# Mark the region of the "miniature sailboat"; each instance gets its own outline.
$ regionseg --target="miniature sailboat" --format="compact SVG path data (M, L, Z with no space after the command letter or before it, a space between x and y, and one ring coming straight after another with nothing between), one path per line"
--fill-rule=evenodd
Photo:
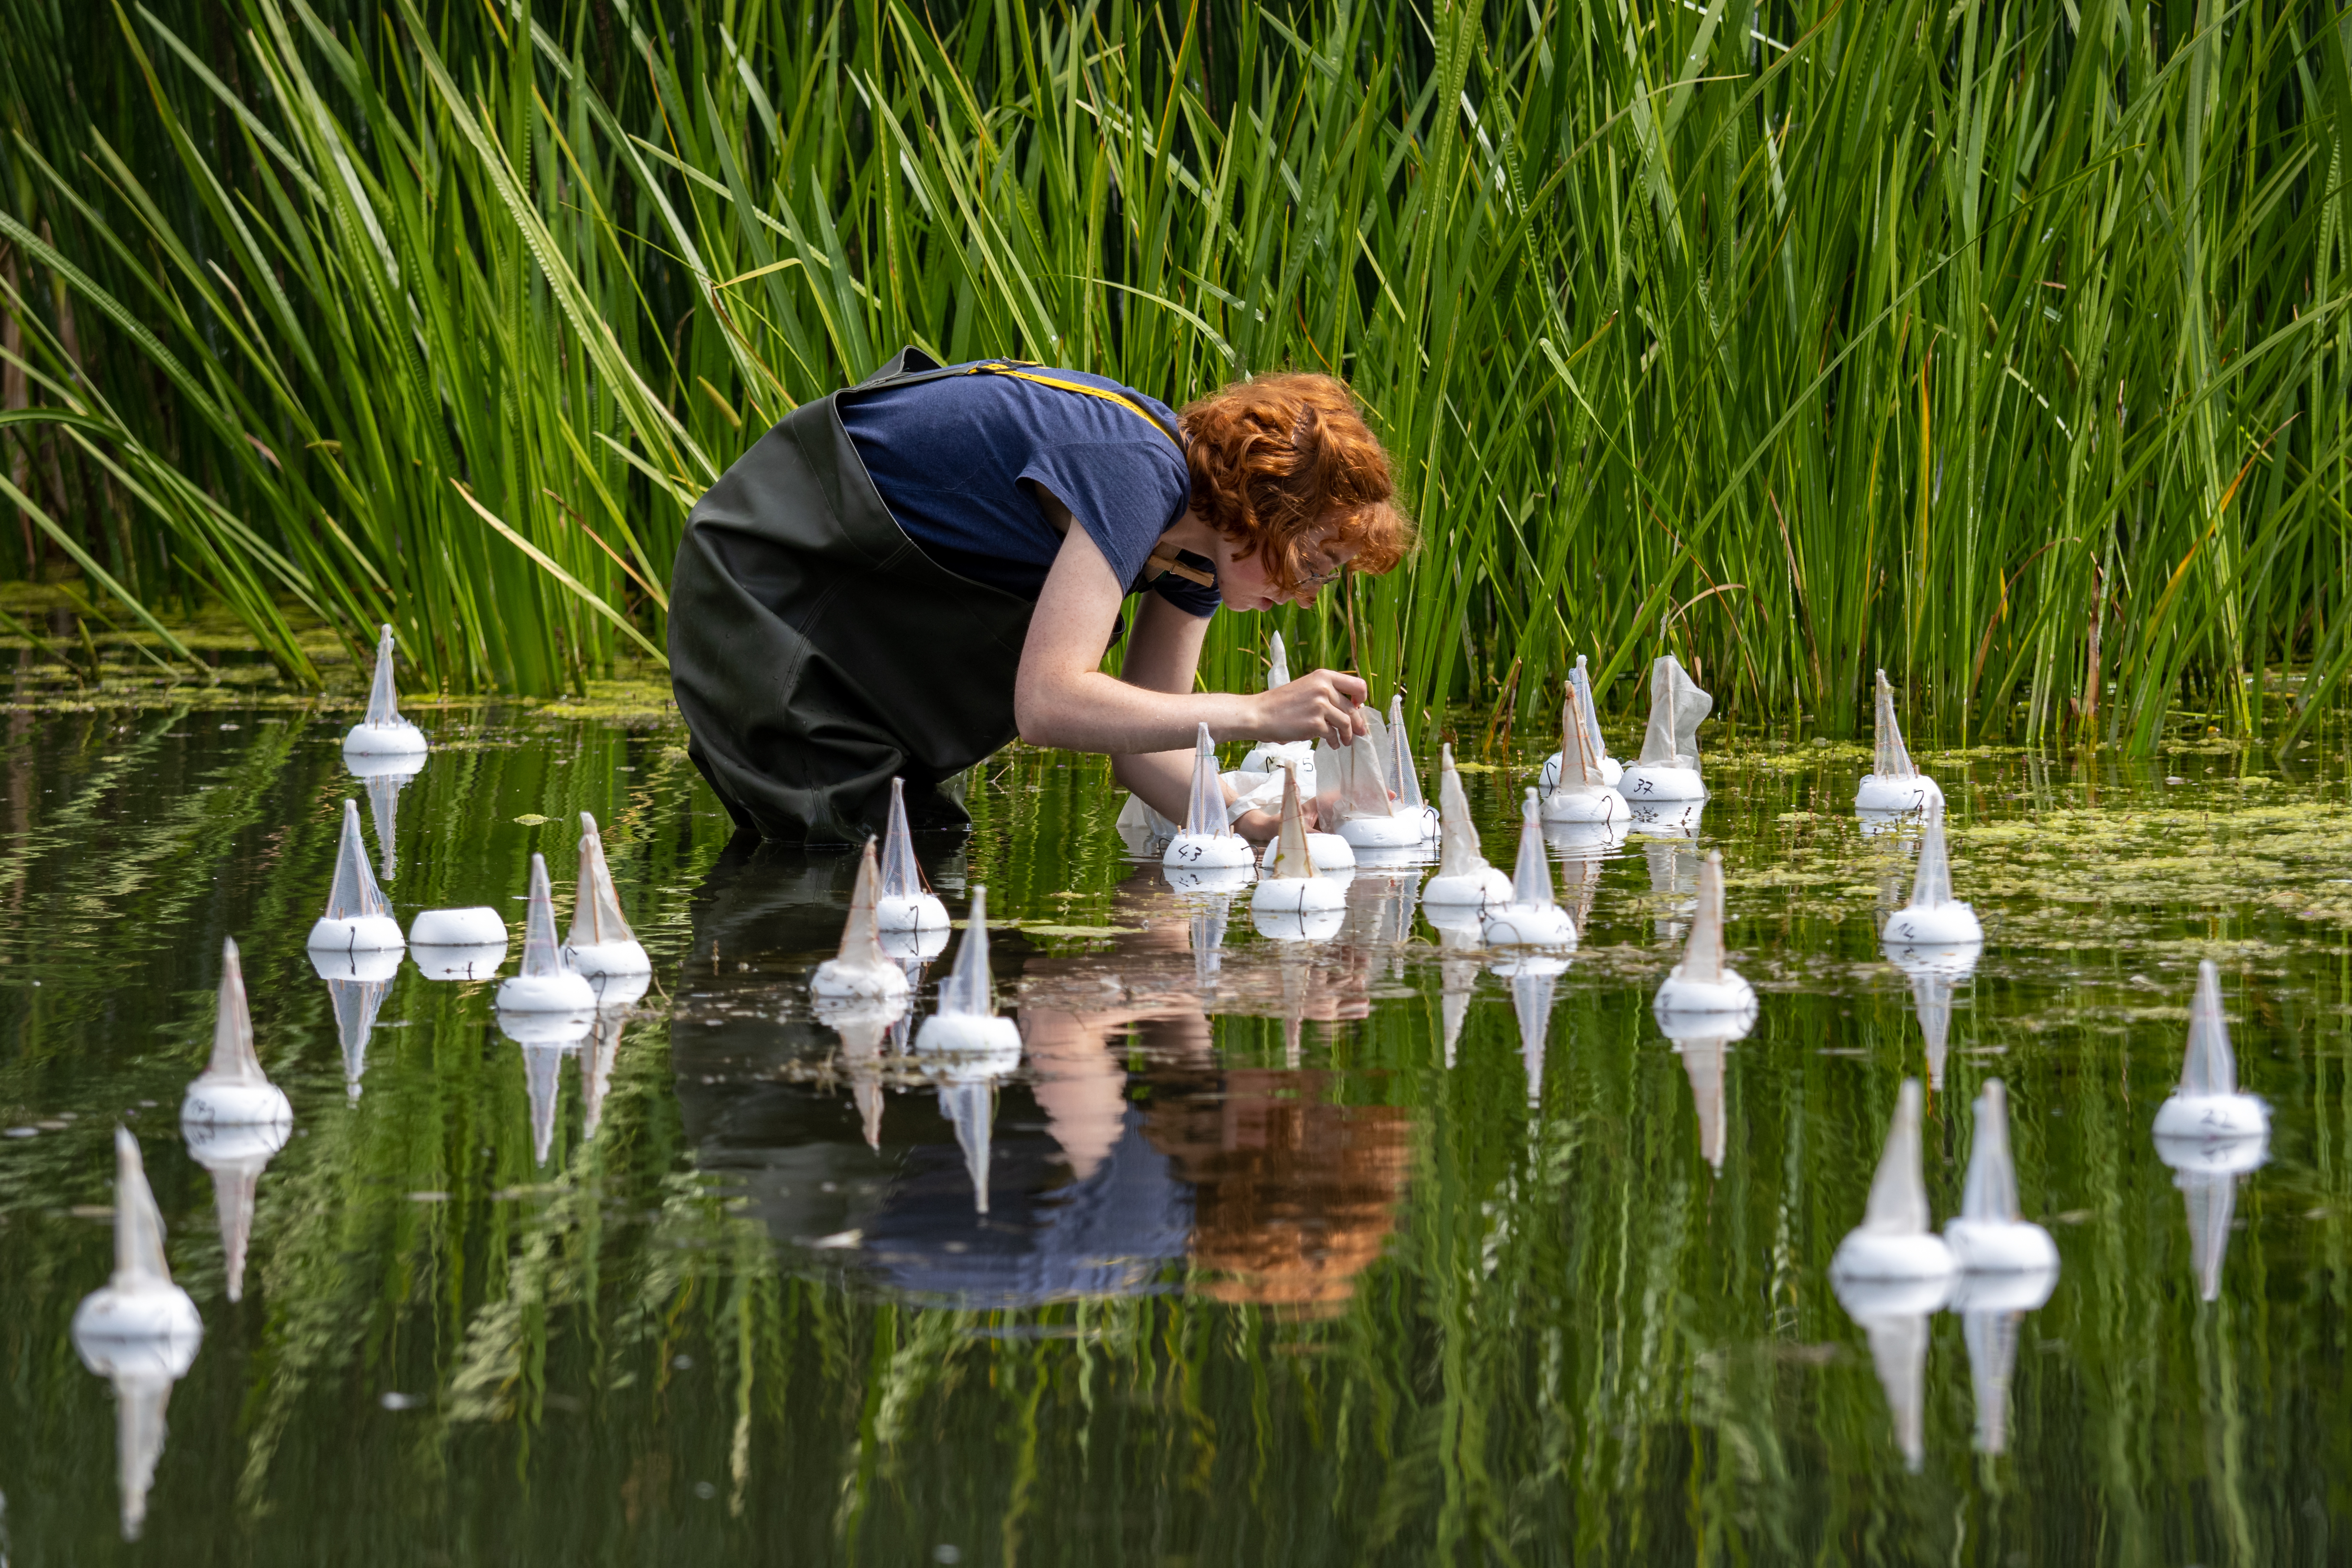
M1929 1229L1928 1206L1921 1169L1921 1088L1916 1080L1906 1079L1899 1091L1896 1108L1870 1192L1864 1222L1843 1239L1831 1262L1831 1279L1866 1281L1943 1281L1955 1271L1955 1260L1945 1241Z
M1486 861L1465 790L1449 744L1441 747L1441 810L1440 860L1438 873L1423 887L1421 900L1424 907L1482 909L1508 903L1513 892L1510 879Z
M286 1095L266 1077L256 1053L248 1004L235 940L225 940L213 1049L207 1069L189 1085L181 1112L183 1124L204 1128L247 1124L291 1128L291 1109Z
M1615 789L1621 782L1623 766L1609 755L1599 726L1586 657L1579 654L1569 677L1567 702L1571 703L1583 733L1588 756L1595 761L1601 784ZM1564 745L1562 750L1547 758L1539 775L1539 786L1546 799L1559 782L1567 748Z
M115 1269L108 1284L82 1300L72 1320L71 1339L86 1367L113 1383L118 1401L118 1459L123 1538L136 1541L142 1531L147 1497L165 1438L164 1414L172 1385L190 1369L202 1340L202 1321L188 1293L173 1283L163 1250L163 1222L143 1172L138 1144L127 1130L116 1129Z
M1696 736L1698 726L1712 710L1712 696L1695 685L1675 656L1667 653L1653 662L1651 687L1651 708L1643 751L1635 763L1624 768L1617 788L1628 801L1702 800L1706 797Z
M1938 801L1925 809L1917 862L1909 903L1888 919L1882 936L1886 945L1921 948L1959 948L1982 943L1982 927L1969 904L1954 898L1947 852L1942 806Z
M1606 782L1580 716L1575 693L1571 691L1562 707L1562 747L1558 768L1552 770L1553 781L1542 802L1545 821L1565 823L1608 823L1626 821L1632 815L1624 797Z
M1338 883L1319 875L1310 850L1310 837L1305 828L1299 789L1295 774L1286 772L1280 827L1274 843L1275 855L1267 873L1256 883L1252 898L1253 912L1299 914L1344 909L1346 902L1345 891Z
M1422 819L1399 814L1391 795L1390 773L1381 736L1387 728L1376 714L1365 711L1369 733L1355 737L1348 747L1337 749L1318 741L1318 776L1328 796L1336 789L1337 833L1359 851L1416 851L1424 842Z
M496 996L496 1008L501 1014L593 1014L596 1005L595 992L585 977L572 967L557 940L550 882L543 856L532 853L522 954L519 973L502 982Z
M1684 958L1672 970L1654 999L1654 1011L1662 1016L1686 1013L1753 1013L1758 1004L1750 984L1726 964L1723 930L1725 900L1720 851L1713 851L1699 866L1696 902Z
M891 781L891 803L880 853L880 891L876 908L877 927L882 931L950 929L950 922L944 904L928 889L914 851L903 798L903 779L894 777Z
M1395 812L1409 817L1420 815L1424 841L1438 839L1441 824L1438 810L1427 803L1420 785L1405 725L1402 693L1392 695L1387 727L1391 768L1391 787L1395 798Z
M342 746L346 756L420 756L428 750L428 741L415 725L402 716L397 709L394 679L394 634L389 623L381 627L368 709L363 721L348 732Z
M1874 770L1860 780L1855 801L1856 811L1882 816L1920 812L1932 807L1940 810L1945 797L1935 780L1916 770L1906 747L1899 726L1893 689L1883 669L1876 672L1875 718L1875 752Z
M2238 1092L2233 1055L2221 1004L2218 969L2210 959L2200 962L2182 1074L2178 1086L2159 1109L2153 1127L2158 1139L2219 1141L2267 1137L2270 1108L2260 1098Z
M1171 840L1163 854L1163 865L1171 870L1248 868L1255 859L1248 844L1231 827L1213 742L1205 721L1198 726L1193 777L1187 819L1182 831Z
M490 979L507 959L508 928L498 911L486 905L422 911L413 919L409 932L410 956L425 977L436 980L476 981Z
M1482 939L1490 946L1517 946L1559 949L1574 948L1579 938L1571 917L1556 903L1551 868L1542 832L1536 790L1529 787L1524 796L1521 833L1509 903L1485 910L1481 926Z
M311 929L306 946L315 952L399 951L405 945L403 935L376 883L367 859L356 802L346 799L334 874L326 912Z
M869 838L863 849L838 956L818 966L810 984L814 998L861 998L879 1000L907 998L909 988L906 973L884 953L877 940L874 912L880 884L875 841Z
M1317 791L1316 750L1312 741L1288 742L1261 742L1247 754L1240 764L1242 770L1270 774L1279 773L1286 763L1295 769L1302 793L1311 798ZM1283 640L1278 631L1270 634L1265 690L1272 691L1291 680Z
M963 938L949 975L940 984L937 1009L918 1030L914 1049L921 1054L967 1053L995 1057L1009 1052L1012 1062L1018 1063L1020 1035L1016 1020L997 1014L993 998L984 886L973 887Z
M1960 1216L1946 1224L1945 1238L1958 1266L1965 1272L2011 1273L2054 1271L2060 1263L2054 1242L2045 1228L2022 1218L2008 1132L2005 1089L1999 1078L1987 1079L1973 1107L1975 1132Z
M1726 1062L1732 1047L1751 1031L1757 1018L1753 1009L1735 1013L1657 1012L1657 1023L1681 1059L1692 1092L1702 1156L1718 1175L1723 1167L1727 1134Z
M1353 846L1339 834L1307 831L1304 825L1304 801L1312 795L1312 768L1303 773L1294 770L1286 760L1277 762L1276 770L1284 778L1278 813L1283 827L1266 844L1258 861L1262 872L1275 874L1276 864L1287 841L1293 800L1299 808L1299 828L1307 862L1312 865L1310 875L1329 880L1336 873L1351 873L1357 862ZM1338 876L1335 885L1344 886L1348 877Z
M594 817L583 810L572 921L562 953L569 966L583 976L650 976L652 966L644 947L634 936L622 913Z

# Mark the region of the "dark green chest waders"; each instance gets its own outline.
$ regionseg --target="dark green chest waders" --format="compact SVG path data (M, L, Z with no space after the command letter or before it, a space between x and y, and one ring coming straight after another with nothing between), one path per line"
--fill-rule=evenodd
M675 694L691 734L690 756L739 826L774 839L818 843L859 843L886 819L891 777L904 777L909 821L916 829L965 827L969 815L939 787L1015 737L1013 690L1034 602L946 570L908 537L884 503L838 417L839 397L958 374L908 347L863 382L794 410L735 462L691 510L673 577L667 633Z

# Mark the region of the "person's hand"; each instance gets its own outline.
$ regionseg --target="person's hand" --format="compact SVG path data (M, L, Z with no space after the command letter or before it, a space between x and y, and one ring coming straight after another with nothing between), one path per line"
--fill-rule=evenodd
M1235 831L1254 845L1263 845L1277 836L1280 829L1280 814L1259 810L1252 810L1242 814L1233 824ZM1320 831L1320 798L1303 797L1301 802L1302 821L1307 831Z
M1277 742L1322 740L1338 748L1349 746L1356 736L1369 733L1363 707L1369 693L1366 683L1352 674L1319 669L1259 695L1256 729L1258 739Z

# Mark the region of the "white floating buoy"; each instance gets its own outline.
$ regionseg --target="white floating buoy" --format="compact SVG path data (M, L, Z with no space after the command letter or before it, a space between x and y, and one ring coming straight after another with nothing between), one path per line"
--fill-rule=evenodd
M1894 691L1883 669L1875 673L1875 751L1874 770L1860 779L1855 802L1855 810L1878 816L1917 813L1944 803L1943 792L1934 779L1916 770L1903 739L1896 716Z
M1579 719L1575 694L1571 691L1562 708L1562 745L1559 767L1550 770L1551 783L1543 799L1543 819L1549 823L1611 823L1629 821L1632 812L1624 797L1606 781Z
M1656 1015L1754 1013L1758 1003L1751 985L1725 963L1724 927L1725 897L1720 851L1711 851L1698 867L1696 901L1683 960L1672 969L1653 999Z
M502 982L496 996L496 1009L502 1014L582 1015L581 1034L596 1005L596 997L587 979L570 966L557 939L550 883L543 855L532 853L522 954L519 972Z
M422 911L413 920L409 930L410 956L420 971L430 980L477 981L491 979L505 961L508 950L508 927L498 911L486 905L462 908Z
M1866 1281L1946 1281L1955 1270L1955 1260L1945 1241L1929 1229L1929 1212L1921 1169L1920 1118L1922 1095L1918 1081L1906 1078L1899 1090L1897 1104L1870 1192L1864 1222L1843 1239L1831 1262L1831 1279Z
M349 731L342 745L346 757L419 757L428 750L428 741L417 727L399 714L396 704L393 627L387 623L381 628L369 705L364 719Z
M1392 695L1387 727L1387 737L1395 814L1420 819L1424 842L1437 840L1441 827L1439 811L1428 804L1420 785L1405 725L1402 693Z
M1512 894L1511 880L1484 858L1482 848L1450 745L1441 747L1440 801L1441 805L1440 862L1438 872L1422 889L1421 901L1425 910L1465 909L1475 911L1509 903Z
M1246 754L1240 765L1242 770L1269 774L1278 773L1286 764L1294 769L1303 793L1312 798L1318 789L1315 747L1311 741L1261 742ZM1290 682L1283 640L1278 631L1270 634L1265 689L1271 691Z
M1568 700L1572 704L1584 738L1587 753L1593 760L1601 783L1613 789L1621 784L1623 766L1609 755L1599 727L1586 657L1579 654L1568 680ZM1546 799L1559 784L1567 750L1565 744L1562 750L1547 758L1538 776L1539 788Z
M624 918L594 818L583 810L572 925L562 953L569 966L583 976L651 976L651 960Z
M356 801L346 799L334 873L326 912L310 930L306 946L315 953L389 951L396 955L404 946L404 936L376 883L366 857Z
M1884 944L1914 947L1963 947L1982 943L1982 927L1969 904L1954 898L1946 846L1942 804L1939 800L1925 809L1917 862L1908 904L1890 916L1883 933Z
M207 1069L188 1086L180 1115L184 1124L201 1128L247 1124L290 1128L291 1110L286 1095L268 1079L257 1060L238 951L233 940L225 940L213 1048Z
M1368 731L1341 749L1318 741L1318 776L1328 797L1336 794L1337 832L1359 851L1419 851L1424 840L1421 820L1398 815L1391 793L1391 773L1379 736L1387 728L1377 714L1365 711Z
M1629 802L1695 800L1706 799L1695 732L1712 709L1712 697L1692 681L1675 655L1667 653L1653 662L1651 707L1643 749L1636 762L1623 769L1617 788Z
M2238 1092L2233 1056L2221 1004L2218 968L2210 959L2200 961L2181 1077L2176 1089L2158 1110L2153 1128L2158 1139L2220 1141L2265 1138L2269 1128L2269 1106L2256 1096Z
M1252 898L1253 912L1306 915L1318 912L1344 910L1346 893L1338 883L1318 874L1305 826L1297 776L1286 770L1279 830L1274 843L1275 855L1265 876L1257 882Z
M912 847L911 833L903 802L903 779L894 777L891 780L891 802L880 851L880 889L876 906L877 927L882 931L949 931L950 922L944 904L929 890Z
M1249 845L1231 827L1215 751L1207 723L1198 725L1193 774L1187 820L1182 831L1171 839L1163 853L1163 865L1171 870L1250 868L1255 858Z
M1556 902L1551 868L1542 831L1536 789L1528 788L1523 801L1521 834L1508 903L1484 910L1480 932L1486 946L1572 950L1579 938L1573 920Z
M1353 846L1338 834L1307 831L1304 837L1318 876L1329 877L1336 873L1353 873L1358 863ZM1267 841L1259 854L1258 866L1261 871L1271 871L1280 846L1279 834ZM1302 799L1305 794L1305 786L1301 783Z
M1961 1215L1946 1225L1944 1235L1957 1264L1965 1272L1994 1273L2055 1271L2060 1261L2053 1239L2045 1228L2022 1218L2008 1133L2005 1090L2000 1079L1987 1079L1973 1106L1974 1141L1965 1185Z
M878 943L874 912L878 894L879 880L876 844L869 837L863 848L838 956L819 965L811 980L811 995L816 998L858 998L885 999L907 997L909 988L906 973L885 953Z

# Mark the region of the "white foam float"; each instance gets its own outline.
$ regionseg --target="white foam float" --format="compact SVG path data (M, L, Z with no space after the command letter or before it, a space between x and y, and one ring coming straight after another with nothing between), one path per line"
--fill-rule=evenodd
M594 817L584 811L580 814L582 827L572 919L562 954L571 968L586 977L651 976L651 960L623 915Z
M1946 844L1943 811L1939 801L1924 811L1918 855L1909 902L1889 917L1881 937L1885 945L1922 948L1952 948L1981 944L1983 930L1970 904L1954 898Z
M811 996L818 1000L854 998L887 999L908 997L909 987L906 972L885 953L877 940L874 908L878 898L879 880L876 844L870 837L863 847L838 955L820 965L811 979Z
M1312 798L1318 788L1314 743L1307 741L1261 742L1244 756L1240 767L1244 771L1276 775L1286 765L1294 769L1302 792ZM1278 632L1270 633L1265 689L1271 691L1291 681L1283 639Z
M1319 874L1311 852L1310 837L1305 828L1298 784L1296 776L1286 772L1279 831L1272 846L1276 853L1266 874L1256 883L1252 897L1253 912L1302 914L1345 908L1345 890L1337 883Z
M1475 911L1508 903L1512 893L1511 880L1486 860L1450 745L1441 747L1440 800L1441 804L1440 859L1438 872L1423 887L1420 899L1425 910L1465 909ZM1433 925L1439 916L1432 913Z
M1916 814L1932 807L1940 810L1945 799L1937 782L1916 769L1901 735L1893 689L1883 669L1876 672L1874 758L1873 771L1860 779L1855 800L1855 811L1877 817Z
M1420 818L1424 841L1434 841L1441 833L1440 812L1427 802L1420 783L1405 723L1402 693L1393 694L1387 722L1388 754L1391 766L1391 783L1395 800L1395 814Z
M1722 1170L1727 1138L1726 1062L1732 1047L1750 1033L1759 1016L1753 1008L1742 1012L1722 1013L1656 1012L1656 1022L1681 1060L1691 1089L1702 1156L1717 1174Z
M292 1113L286 1095L266 1077L255 1050L249 1010L236 943L225 940L214 1043L207 1070L189 1085L181 1112L182 1134L192 1156L213 1176L226 1267L226 1295L232 1303L240 1300L259 1176L291 1136Z
M1921 1170L1921 1090L1917 1080L1905 1079L1899 1090L1896 1107L1870 1192L1863 1224L1842 1239L1829 1269L1832 1281L1947 1282L1957 1266L1949 1248L1929 1227L1928 1205Z
M1970 976L1982 948L1971 943L1939 946L1883 945L1882 953L1909 978L1922 1035L1930 1092L1941 1092L1945 1068L1955 986Z
M950 929L946 926L918 929L877 930L877 938L882 950L903 966L911 963L919 965L927 963L946 949L950 937Z
M1643 746L1638 760L1624 768L1617 787L1628 802L1695 800L1706 799L1696 736L1698 726L1711 711L1713 698L1692 681L1675 656L1669 653L1654 660L1652 670L1651 706Z
M1568 969L1568 960L1553 952L1523 951L1492 964L1491 972L1505 981L1510 990L1519 1035L1528 1104L1539 1105L1545 1068L1549 1023L1559 977Z
M1573 920L1556 902L1552 873L1541 826L1536 789L1528 787L1524 795L1521 832L1508 903L1484 910L1481 925L1482 939L1487 946L1571 950L1579 940Z
M2054 1272L2060 1264L2056 1247L2047 1229L2022 1218L2008 1130L2005 1089L2000 1079L1986 1079L1973 1107L1974 1138L1964 1189L1961 1214L1945 1226L1944 1237L1960 1270L1972 1273Z
M1407 852L1417 855L1424 841L1421 819L1399 815L1391 794L1390 775L1381 737L1387 727L1376 713L1365 711L1368 731L1340 749L1318 741L1318 775L1326 799L1332 800L1339 820L1334 831L1358 850L1358 865L1368 863L1367 852Z
M945 904L929 889L912 846L911 834L903 801L903 779L892 778L890 806L880 852L880 891L875 910L877 930L948 931L950 925Z
M367 860L356 801L346 799L332 883L325 914L314 924L305 944L313 953L389 951L396 956L404 945L404 936L375 881Z
M551 894L544 857L536 852L531 855L522 955L518 973L503 981L496 995L496 1010L502 1015L582 1015L581 1031L583 1035L596 1006L596 996L586 977L572 968L557 939Z
M2270 1109L2261 1098L2238 1092L2233 1055L2221 1003L2218 967L2210 959L2200 961L2181 1077L2177 1087L2158 1111L2153 1131L2159 1139L2220 1141L2265 1138L2269 1129Z
M494 977L506 960L508 950L508 929L498 911L486 905L420 912L412 921L409 932L409 956L425 977L438 981L485 981Z
M389 623L381 626L368 709L362 721L347 733L342 747L347 758L357 757L418 757L429 750L428 740L417 727L397 710L394 674L394 634Z
M1351 874L1358 863L1354 847L1339 835L1309 831L1305 833L1307 847L1319 877ZM1279 834L1267 841L1259 854L1258 865L1261 872L1271 871L1279 849Z
M1586 749L1599 773L1601 783L1613 789L1621 784L1623 766L1609 755L1599 726L1586 657L1579 654L1568 680L1568 702L1573 705L1577 723L1581 729ZM1538 777L1539 789L1547 798L1559 784L1567 750L1567 746L1546 759Z
M1626 800L1605 779L1579 716L1575 694L1571 690L1562 707L1562 749L1556 758L1557 766L1547 764L1550 782L1542 798L1544 821L1548 823L1628 823L1632 814Z
M1182 830L1171 839L1163 853L1163 865L1170 869L1219 869L1252 866L1255 858L1248 844L1232 829L1213 743L1206 722L1198 725L1193 771L1187 819Z
M1661 1017L1687 1014L1752 1014L1759 1005L1751 985L1727 964L1724 942L1725 897L1720 851L1711 851L1698 868L1696 901L1684 957L1671 971L1654 998L1654 1012Z
M112 1381L118 1402L118 1473L122 1537L135 1542L142 1531L149 1492L165 1439L164 1415L172 1385L190 1369L202 1341L202 1320L189 1295L172 1281L163 1248L163 1225L143 1172L138 1143L125 1129L116 1129L115 1267L108 1284L81 1301L71 1322L71 1340L88 1369Z

